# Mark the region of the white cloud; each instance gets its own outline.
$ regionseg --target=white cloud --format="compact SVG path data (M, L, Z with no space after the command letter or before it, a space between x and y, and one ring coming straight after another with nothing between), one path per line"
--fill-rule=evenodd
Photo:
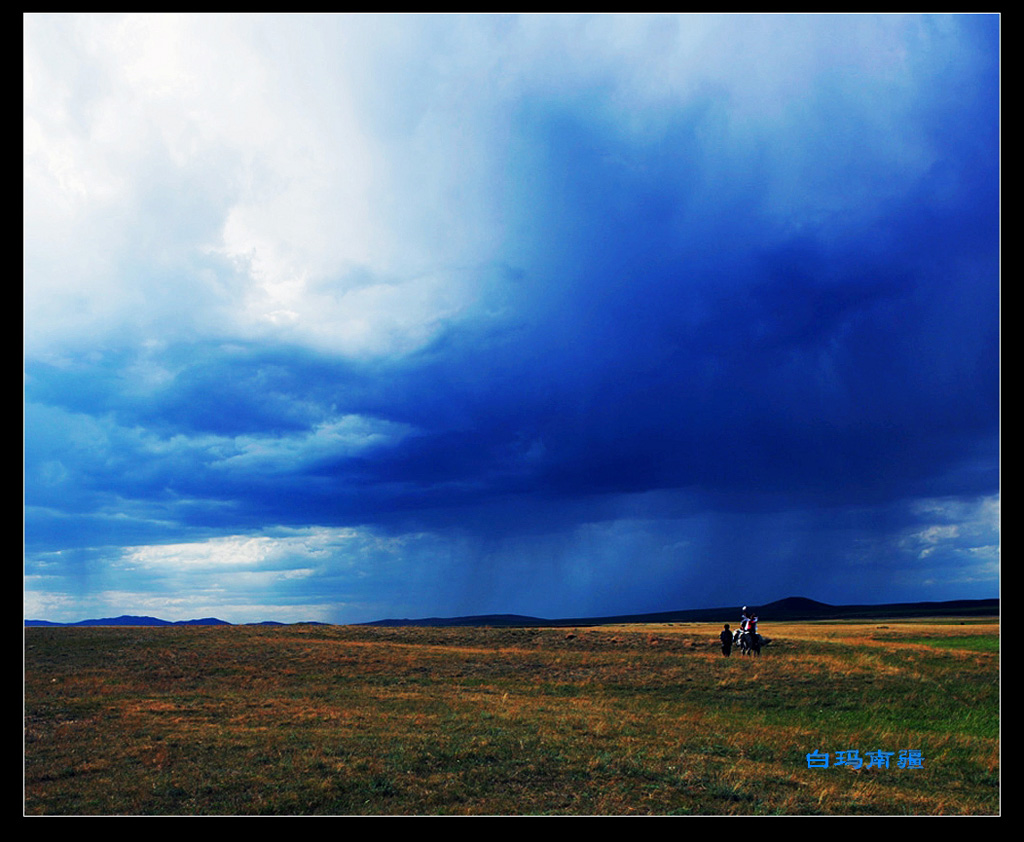
M812 131L822 118L810 96L825 70L887 94L885 109L861 107L850 125L872 127L849 148L898 160L909 173L931 163L919 140L890 130L907 92L892 85L906 69L905 46L927 30L915 19L640 15L552 16L144 15L28 15L25 20L26 345L30 352L105 336L111 341L202 333L297 342L355 357L406 353L429 341L448 320L466 315L490 279L476 273L500 258L510 229L528 218L529 208L514 207L530 174L515 170L510 152L522 103L588 95L597 111L588 117L637 142L649 142L680 107L711 98L728 118L708 123L707 182L721 190L735 164L755 147L765 153L766 206L800 219L841 209L852 200L835 182L884 189L818 166L819 157L805 153L848 143L835 120L829 138ZM776 133L779 111L808 130L782 138Z
M930 563L963 570L961 575L992 581L998 568L1000 524L999 520L1000 502L998 494L974 500L962 499L923 499L915 502L911 511L924 523L906 531L896 541L901 550L914 554L918 560L930 559Z
M452 188L429 149L388 146L353 102L352 85L364 85L362 96L386 95L360 62L370 47L356 44L355 22L347 18L147 15L27 17L25 106L26 322L29 349L133 328L161 335L191 328L247 338L256 336L303 341L344 353L393 353L417 346L462 306L465 284L437 271L439 255L453 250L422 239L420 227L433 227L446 212L441 193ZM446 233L462 247L458 226ZM321 39L322 26L331 31L331 41Z
M300 472L311 464L321 460L343 458L375 448L396 445L413 432L408 425L355 415L349 415L319 424L308 432L291 436L238 436L231 439L231 452L225 451L224 457L212 463L212 467L218 470L250 472Z

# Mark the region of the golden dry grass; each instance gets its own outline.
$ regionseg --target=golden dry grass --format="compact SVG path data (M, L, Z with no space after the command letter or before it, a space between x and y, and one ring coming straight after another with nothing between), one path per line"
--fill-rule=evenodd
M760 659L722 656L715 645L720 624L674 624L568 629L447 629L297 626L130 629L26 629L25 811L30 814L330 814L350 815L701 814L994 814L999 810L998 624L876 623L773 625L763 630L773 641ZM807 752L921 750L924 764L918 769L808 768Z

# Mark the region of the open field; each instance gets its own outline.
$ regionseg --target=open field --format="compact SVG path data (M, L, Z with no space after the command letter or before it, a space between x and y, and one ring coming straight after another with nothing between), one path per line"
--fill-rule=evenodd
M762 632L773 641L761 658L722 657L716 643L721 624L674 624L567 629L284 626L25 628L25 814L42 814L629 815L633 814L990 815L999 813L999 629L995 620L893 622L764 624ZM860 767L836 765L837 752L859 751ZM809 766L808 753L828 754L829 767ZM900 751L920 752L899 768ZM892 752L888 768L879 768L880 752Z

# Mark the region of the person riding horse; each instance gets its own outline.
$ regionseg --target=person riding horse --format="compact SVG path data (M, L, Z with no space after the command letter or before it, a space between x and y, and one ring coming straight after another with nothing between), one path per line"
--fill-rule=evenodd
M761 646L761 640L757 630L758 619L756 613L751 611L748 616L748 609L745 605L742 610L740 629L736 632L736 641L741 647L741 651L745 654L751 651L759 655Z

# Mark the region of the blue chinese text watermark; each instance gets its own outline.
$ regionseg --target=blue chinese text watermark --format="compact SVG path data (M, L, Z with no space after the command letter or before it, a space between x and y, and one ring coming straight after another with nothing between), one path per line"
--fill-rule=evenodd
M897 752L878 750L865 752L863 757L857 749L835 751L831 761L831 767L846 767L854 769L888 769L893 768L906 769L923 768L923 756L921 750L905 749ZM816 750L806 755L807 768L830 768L830 754Z

